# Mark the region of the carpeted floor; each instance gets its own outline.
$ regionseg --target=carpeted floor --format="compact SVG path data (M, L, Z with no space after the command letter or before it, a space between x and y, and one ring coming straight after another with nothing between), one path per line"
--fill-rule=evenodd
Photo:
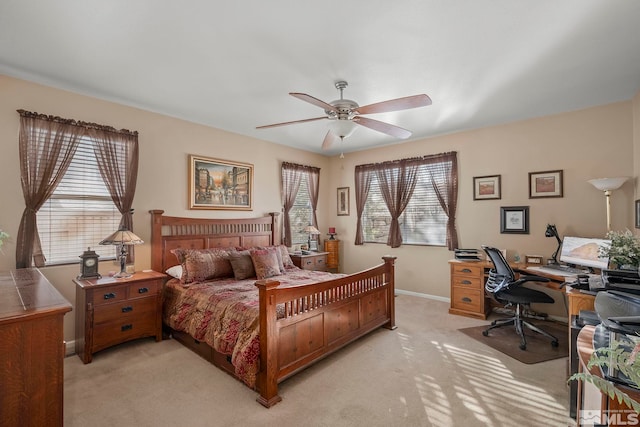
M486 325L460 329L460 332L521 362L528 364L533 364L555 359L568 357L568 329L567 325L553 322L533 321L530 322L555 336L558 340L558 347L552 347L549 339L528 329L525 328L525 335L527 343L527 347L524 351L519 348L520 340L513 326L508 326L492 329L487 337L483 336L482 332L486 329ZM488 320L494 320L493 317Z
M281 402L267 410L256 402L256 393L173 340L157 343L152 339L137 340L95 354L91 364L84 365L76 355L65 358L64 423L66 427L143 426L239 426L283 427L296 426L432 426L436 427L463 426L565 426L571 424L568 413L567 359L558 359L531 365L524 364L463 334L458 329L486 324L489 322L448 314L448 303L402 295L396 298L397 330L380 329L280 384Z

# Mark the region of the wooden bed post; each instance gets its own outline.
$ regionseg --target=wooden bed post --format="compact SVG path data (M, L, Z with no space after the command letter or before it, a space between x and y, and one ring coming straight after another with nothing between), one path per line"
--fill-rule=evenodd
M275 296L275 289L280 285L280 281L270 280L261 280L256 282L259 292L259 315L260 329L259 333L260 349L260 368L257 380L257 386L260 396L256 399L259 403L268 408L283 400L278 394L278 343L279 339L277 325L276 301Z
M163 210L149 210L152 218L151 239L151 255L152 253L151 266L152 270L159 272L164 272L163 260L162 253L163 255L162 240L162 216L164 212Z
M382 326L388 329L392 330L398 328L395 324L395 285L394 281L395 275L395 269L394 265L397 257L388 255L382 257L385 263L385 276L384 280L389 283L388 294L388 302L389 322Z
M269 214L271 217L271 224L272 222L271 231L272 231L271 242L272 245L277 245L281 244L282 240L282 237L279 228L279 224L278 217L280 213L278 212L270 212Z

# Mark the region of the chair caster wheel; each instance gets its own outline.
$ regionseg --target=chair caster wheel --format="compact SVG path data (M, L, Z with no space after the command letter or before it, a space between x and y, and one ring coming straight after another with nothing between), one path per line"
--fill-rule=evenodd
M497 322L496 320L495 320L491 322L491 326L495 326Z
M524 351L525 349L526 351L526 344L521 344L520 343L519 348Z
M486 337L490 334L487 332L489 331L485 330L483 332L482 330L482 335Z
M559 346L559 342L557 341L552 341L551 344L552 347L557 348Z

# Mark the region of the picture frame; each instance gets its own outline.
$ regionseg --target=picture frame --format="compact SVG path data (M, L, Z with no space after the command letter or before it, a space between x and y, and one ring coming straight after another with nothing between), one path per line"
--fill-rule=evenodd
M228 210L252 210L253 177L254 173L252 164L231 161L195 155L189 155L189 173L188 177L189 185L189 209Z
M636 200L635 201L635 227L636 229L640 229L640 199Z
M500 207L500 232L503 234L529 234L529 206L513 206L509 207Z
M491 175L485 176L473 177L474 195L474 200L480 200L501 199L501 175Z
M544 198L563 197L563 170L554 170L552 171L530 172L529 175L529 198Z
M348 216L350 208L349 191L349 187L341 187L337 189L337 216Z

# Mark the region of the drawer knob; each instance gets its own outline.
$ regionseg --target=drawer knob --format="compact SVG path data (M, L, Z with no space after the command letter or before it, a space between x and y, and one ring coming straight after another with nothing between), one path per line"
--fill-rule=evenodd
M141 287L143 288L139 288L138 291L140 294L145 293L146 293L150 290L146 287Z
M132 324L125 324L127 325L122 325L121 327L121 331L124 332L132 329L133 328Z
M132 306L124 306L126 307L122 307L122 312L125 313L130 312L134 309L133 308Z
M462 300L463 302L470 303L472 302L472 299L468 297L463 297Z
M116 297L116 293L115 292L112 292L104 294L104 298L105 300L110 299L112 299Z
M460 271L466 273L471 273L471 270L467 268L464 268Z

